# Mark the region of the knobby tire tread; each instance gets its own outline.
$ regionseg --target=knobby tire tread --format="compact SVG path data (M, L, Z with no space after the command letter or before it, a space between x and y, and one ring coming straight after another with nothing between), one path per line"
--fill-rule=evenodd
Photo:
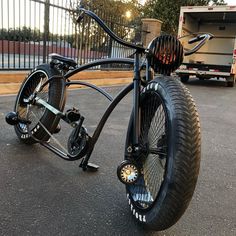
M187 208L193 195L196 184L200 166L201 139L199 118L194 101L187 88L179 81L171 77L165 76L160 76L150 83L156 84L157 82L164 92L161 96L166 96L165 101L168 100L169 112L171 112L174 119L171 125L175 132L174 143L172 143L173 147L173 166L167 171L170 177L165 197L161 202L156 201L150 210L151 214L147 221L142 223L150 229L161 231L170 227L178 221Z
M194 192L199 171L200 163L200 129L199 120L194 102L187 88L178 81L170 78L163 78L162 82L166 81L166 90L172 98L172 105L176 115L176 140L175 145L177 148L177 152L173 171L174 173L174 187L168 191L166 200L164 201L160 211L160 218L157 225L155 221L153 227L157 227L161 230L168 228L177 222L188 206ZM179 94L185 94L180 97Z

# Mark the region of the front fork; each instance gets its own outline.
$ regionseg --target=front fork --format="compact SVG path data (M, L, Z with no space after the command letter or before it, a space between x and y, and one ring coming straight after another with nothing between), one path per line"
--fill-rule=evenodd
M134 111L133 120L133 148L137 149L139 144L140 123L139 107L140 95L140 87L141 83L140 72L140 61L139 63L140 58L139 58L140 56L137 52L135 55L134 72L134 76L133 81L134 85L133 96L133 113Z
M131 143L129 147L128 145L126 152L127 150L128 155L132 154L132 156L138 157L140 154L142 148L144 148L140 146L141 118L140 101L141 87L141 83L140 62L140 54L136 52L135 56L134 69L134 75L133 82L134 86L133 95L133 114L132 118L133 120L132 125L133 123L132 131L133 129L132 136L132 145ZM148 56L145 65L146 69L145 76L145 80L143 80L143 81L145 87L153 78L153 72L151 66L151 62L149 57Z

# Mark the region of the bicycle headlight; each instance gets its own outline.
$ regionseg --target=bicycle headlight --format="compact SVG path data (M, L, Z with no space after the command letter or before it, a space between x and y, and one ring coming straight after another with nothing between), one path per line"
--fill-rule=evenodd
M152 40L148 47L148 48L152 54L151 59L151 65L154 70L156 73L165 74L169 74L178 68L181 64L183 60L183 47L179 40L174 36L170 35L162 35Z

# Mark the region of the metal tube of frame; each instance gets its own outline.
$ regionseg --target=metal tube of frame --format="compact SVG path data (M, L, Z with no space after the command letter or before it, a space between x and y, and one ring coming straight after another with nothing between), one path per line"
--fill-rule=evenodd
M113 101L113 97L108 93L104 90L103 89L96 86L87 82L81 81L73 81L69 82L66 82L66 86L76 85L80 85L88 87L93 89L97 91L104 96L110 101Z
M86 167L87 164L92 153L94 146L96 143L105 124L112 111L113 111L116 106L122 99L124 97L133 89L133 82L130 84L121 91L115 98L111 103L105 112L98 125L91 139L90 138L89 146L86 157L83 160L81 164L82 167Z
M96 142L107 120L111 113L119 102L133 89L133 83L131 83L122 90L114 99L110 104L106 111L105 112L98 125L92 137L93 146Z
M151 58L149 57L148 56L146 63L146 81L149 82L151 81L153 75L152 74L151 61L150 63Z
M139 106L140 88L140 81L141 83L140 75L140 71L139 58L140 56L138 52L135 53L134 70L134 77L133 82L134 80L133 100L134 113L133 120L134 118L133 123L134 127L133 138L134 143L133 144L134 146L138 145L139 141L139 119L140 121L139 112Z
M87 69L88 69L95 66L106 64L118 63L121 64L134 65L134 59L126 58L110 58L106 59L101 59L88 63L82 65L77 68L76 68L71 71L70 71L63 76L67 79L75 74Z
M89 147L86 155L81 164L81 167L86 167L93 150L94 146L96 143L105 124L107 120L111 113L119 102L133 89L133 81L132 83L125 87L115 98L111 103L105 112L96 129L89 143Z

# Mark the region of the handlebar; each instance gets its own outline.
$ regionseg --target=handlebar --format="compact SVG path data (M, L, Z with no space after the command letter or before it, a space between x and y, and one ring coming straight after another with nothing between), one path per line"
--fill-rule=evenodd
M207 41L212 39L214 36L210 33L206 33L204 34L198 35L195 37L189 40L188 43L190 44L200 41L198 44L191 49L187 51L184 52L184 55L187 56L192 54L198 51Z
M83 11L78 17L76 21L78 23L79 23L83 20L85 13Z
M198 36L193 38L188 41L189 44L191 44L199 41L203 39L204 39L205 35L198 35Z
M116 41L122 45L132 48L139 51L140 52L145 52L146 49L144 47L134 44L127 42L119 37L113 32L110 29L95 13L89 10L84 9L83 7L79 7L78 10L82 12L78 17L77 19L77 23L80 23L83 18L84 18L85 14L89 16L96 21L111 38ZM205 34L198 35L195 37L189 40L188 43L191 44L200 41L198 44L191 49L189 50L184 52L184 55L187 56L192 54L199 50L207 41L212 39L213 37L213 35L209 33L203 33ZM187 37L185 36L184 36L180 38Z
M144 48L141 46L137 45L127 42L119 37L109 29L109 28L96 14L91 11L80 7L78 10L83 12L78 16L77 21L78 24L83 18L85 14L89 16L97 22L110 37L122 45L135 49L141 52L145 52L145 48Z

